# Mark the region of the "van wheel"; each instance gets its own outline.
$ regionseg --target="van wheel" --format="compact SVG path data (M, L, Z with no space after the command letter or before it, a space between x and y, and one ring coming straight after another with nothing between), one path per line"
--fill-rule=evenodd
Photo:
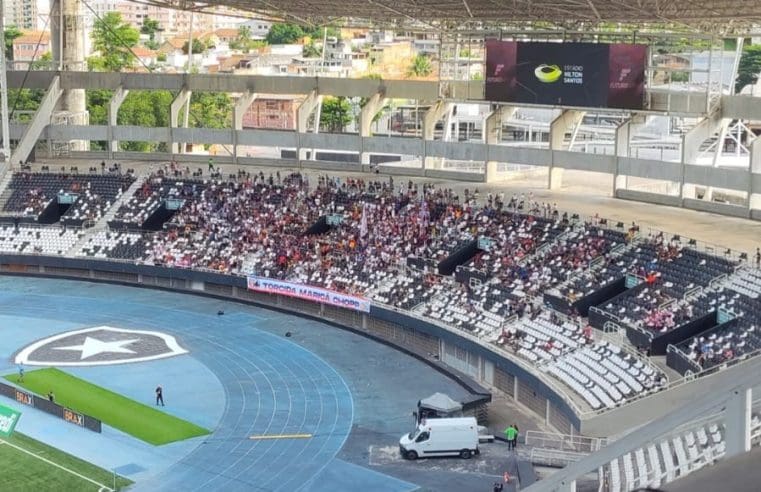
M472 455L471 451L467 449L463 449L460 453L460 457L464 459L470 459Z
M413 461L417 459L418 457L418 456L417 452L413 451L408 451L406 454L406 458L409 460Z

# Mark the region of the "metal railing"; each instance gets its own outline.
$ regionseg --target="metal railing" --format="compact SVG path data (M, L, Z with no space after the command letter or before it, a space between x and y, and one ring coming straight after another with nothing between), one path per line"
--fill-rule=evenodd
M550 450L567 451L579 453L589 453L597 451L608 444L608 440L605 438L589 437L578 435L554 433L534 430L528 430L525 434L525 445Z

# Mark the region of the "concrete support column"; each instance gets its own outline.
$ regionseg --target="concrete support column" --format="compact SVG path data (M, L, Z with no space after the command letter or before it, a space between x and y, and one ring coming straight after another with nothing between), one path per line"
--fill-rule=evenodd
M719 160L723 149L723 145L726 138L730 122L730 119L722 119L716 144L715 151L712 158L712 167L718 167ZM706 190L704 200L709 201L713 201L713 196L714 190L713 186L708 186Z
M554 161L554 151L568 150L569 146L565 144L565 135L569 132L573 134L574 130L579 126L586 112L577 110L565 110L550 124L550 150L553 151L548 173L548 189L553 190L558 189L562 186L563 168L556 167Z
M85 52L85 19L81 0L61 0L59 1L51 1L51 40L53 60L58 62L59 67L66 71L86 71ZM55 111L69 113L68 120L71 124L85 125L90 124L86 106L86 94L84 89L65 89ZM89 141L71 141L70 145L71 149L82 151L89 150Z
M120 107L129 93L129 91L120 86L114 93L109 103L108 110L108 149L109 159L113 159L113 154L118 151L118 141L113 137L114 129L117 125L117 121L118 111Z
M621 168L619 158L631 156L631 140L636 133L646 122L644 115L638 115L634 114L615 129L615 154L616 158L612 194L615 198L617 189L626 189L628 186L628 176L620 174Z
M498 145L502 139L502 132L503 122L508 121L514 114L517 108L510 106L500 106L486 116L484 124L484 134L486 146L493 145ZM496 180L498 162L489 159L489 149L487 146L487 160L485 164L485 181L488 183Z
M436 123L442 119L446 115L451 112L453 108L453 104L440 100L435 102L425 114L423 120L423 126L424 154L422 159L423 169L431 169L435 167L437 162L436 158L427 156L427 142L434 140L434 135Z
M515 402L519 401L518 395L519 393L519 382L518 378L514 375L513 394L513 398Z
M179 113L185 104L189 101L192 94L190 90L183 88L171 103L170 112L170 141L167 146L173 155L175 154L182 153L183 149L180 147L178 142L174 142L174 129L179 127Z
M243 117L257 97L257 94L250 91L245 91L236 102L233 108L233 123L232 127L233 155L233 161L236 165L238 161L238 132L242 130Z
M359 117L359 131L360 139L363 139L372 135L371 130L371 126L375 117L387 103L388 99L385 98L382 93L377 93L370 97L369 99L362 108ZM360 164L365 165L370 165L370 153L363 150L360 153ZM365 149L361 141L360 143L360 149Z
M316 109L322 106L322 95L317 94L317 91L313 90L308 95L302 104L297 108L297 133L300 135L308 132L308 128L309 118ZM299 161L306 160L307 150L309 149L303 148L299 137L297 144L297 157ZM319 130L319 116L315 116L314 128ZM312 157L314 157L314 149L312 149Z
M695 185L690 183L685 183L685 165L697 165L701 145L719 131L722 120L720 111L715 111L713 114L703 119L682 137L682 160L681 181L678 185L679 190L679 194L682 199L689 198L696 198Z
M752 388L748 388L740 390L735 390L734 394L727 402L725 413L725 429L726 453L725 460L746 452L750 450L751 444L750 438L751 418L752 392Z
M750 146L749 185L749 206L750 210L761 210L761 138L757 138L753 140Z

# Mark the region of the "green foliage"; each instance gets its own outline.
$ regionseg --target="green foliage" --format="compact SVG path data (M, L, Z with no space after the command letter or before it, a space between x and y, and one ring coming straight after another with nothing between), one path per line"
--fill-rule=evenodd
M207 44L200 40L194 37L193 41L192 50L193 54L199 54L204 53L208 49ZM182 52L187 55L188 53L189 43L187 40L182 47Z
M53 61L51 52L47 52L39 56L35 61L31 62L31 66L32 70L37 70L52 69L52 61Z
M229 43L230 49L238 50L247 53L251 51L262 47L266 45L266 41L252 39L251 34L250 26L240 26L238 30L238 34L236 38Z
M131 66L136 59L130 50L137 45L139 38L139 31L123 20L119 12L108 12L102 17L95 20L91 34L91 38L93 42L93 49L99 54L89 58L88 63L91 70L113 71L117 72Z
M232 109L233 107L231 99L227 93L201 92L193 92L191 97L190 120L190 126L194 127L213 128L221 129L231 127L232 119Z
M339 39L341 38L340 31L336 27L315 26L303 27L296 24L284 23L280 23L272 25L266 37L267 44L291 44L296 42L303 37L307 36L314 40L321 40L325 35Z
M429 57L422 54L417 54L414 58L408 70L408 76L413 77L425 77L431 74L433 70L433 68Z
M126 98L119 110L116 121L120 125L129 125L149 127L169 127L169 109L174 96L168 91L131 91ZM145 152L158 150L157 144L152 142L120 142L121 149L127 151L134 151Z
M36 111L39 107L44 96L44 90L34 89L8 89L8 104L9 110L22 111ZM31 120L31 114L25 114L23 115L18 115L12 119L22 122L27 122Z
M736 92L740 92L742 88L749 84L755 84L758 79L759 72L761 72L761 45L751 45L745 47L739 62L738 71L735 88Z
M483 80L483 74L480 72L476 72L471 75L471 80L478 81Z
M314 42L310 42L305 44L303 48L303 56L306 58L317 58L321 56L321 51L316 47Z
M345 97L324 97L322 104L320 118L320 126L333 133L342 132L346 126L352 121L353 117L351 109L351 105Z
M4 32L5 46L5 52L7 60L12 60L13 56L13 40L14 40L22 35L22 33L16 26L12 25L6 28Z
M140 33L143 34L148 35L149 37L148 41L144 42L146 47L152 50L156 50L159 48L159 44L156 38L156 34L160 29L160 25L158 21L147 17L146 16L140 29Z
M280 23L272 25L266 37L267 44L291 44L302 38L305 34L302 28L295 24Z
M153 40L155 39L155 35L160 29L160 25L158 21L147 17L143 21L143 23L141 27L140 32L149 36L149 39Z
M108 104L113 95L113 91L101 89L86 90L86 99L87 109L89 113L89 120L91 125L106 125L108 118Z

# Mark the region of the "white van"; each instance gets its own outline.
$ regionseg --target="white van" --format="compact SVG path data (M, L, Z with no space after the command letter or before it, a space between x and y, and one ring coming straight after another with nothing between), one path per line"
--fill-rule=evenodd
M474 454L479 454L478 443L478 426L475 417L463 417L461 418L453 418L427 419L422 421L413 432L403 435L400 440L400 451L403 457L413 461L419 457L440 456L459 456L467 460Z

